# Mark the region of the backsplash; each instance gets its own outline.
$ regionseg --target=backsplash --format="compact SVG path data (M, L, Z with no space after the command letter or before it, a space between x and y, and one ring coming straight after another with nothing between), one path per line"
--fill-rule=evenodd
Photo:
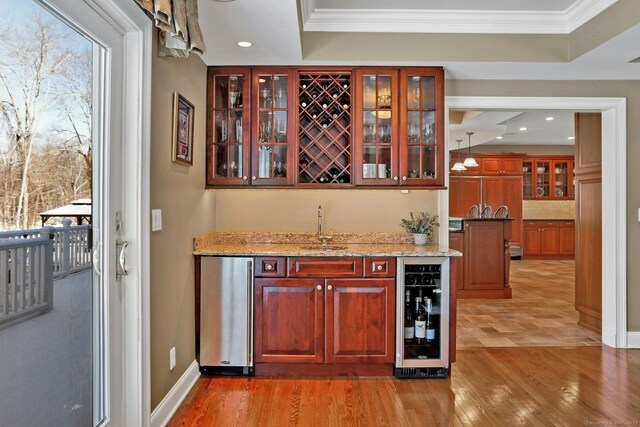
M575 200L523 200L523 219L575 219Z

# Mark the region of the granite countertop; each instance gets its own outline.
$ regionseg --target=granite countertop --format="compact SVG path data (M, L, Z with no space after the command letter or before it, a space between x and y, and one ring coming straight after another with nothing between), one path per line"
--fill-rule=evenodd
M523 221L575 221L575 219L571 218L547 218L543 219L539 218L524 218Z
M322 245L314 233L242 232L212 232L195 238L193 255L238 256L317 256L321 257L336 256L444 256L461 256L461 253L455 250L435 245L417 246L413 244L413 237L406 233L335 233L327 245L334 249L321 249Z

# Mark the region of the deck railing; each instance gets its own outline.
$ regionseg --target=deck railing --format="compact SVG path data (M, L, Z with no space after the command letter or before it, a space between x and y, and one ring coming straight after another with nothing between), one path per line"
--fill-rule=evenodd
M0 329L49 311L53 306L53 279L83 270L91 268L91 229L89 225L71 226L71 221L64 219L61 227L44 227L40 229L23 230L7 232L0 232Z

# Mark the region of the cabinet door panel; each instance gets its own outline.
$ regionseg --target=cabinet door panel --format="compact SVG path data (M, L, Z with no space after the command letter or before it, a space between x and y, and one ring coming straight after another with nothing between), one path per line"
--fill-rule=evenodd
M559 253L565 255L573 255L575 252L575 229L572 227L564 227L559 229Z
M496 260L504 260L504 233L499 233L494 231L496 226L494 221L476 221L465 223L465 242L464 267L465 265L464 286L464 290L476 290L491 289L500 290L504 289L505 279L504 271L505 267L502 261L498 262Z
M541 232L541 243L540 250L541 254L546 255L553 255L558 253L559 247L559 233L557 228L544 228Z
M455 217L466 217L471 206L476 205L481 202L481 182L480 178L452 178L450 181L450 186L449 190L450 196L450 210L449 215Z
M322 363L324 359L324 281L320 279L255 279L255 319L254 352L256 362L291 363Z
M493 212L502 205L502 187L503 179L499 177L483 178L482 189L482 199L484 204L491 206Z
M502 191L501 204L507 206L509 213L509 217L513 219L512 228L511 246L518 246L522 245L522 177L518 176L519 177L508 177L502 178Z
M525 227L523 233L523 255L539 255L541 252L541 233L538 228L531 228Z
M521 158L502 158L502 170L504 175L521 175L523 171L522 168L523 164Z
M480 158L480 170L482 175L500 175L502 170L502 159L498 158Z
M393 279L345 279L343 280L327 280L326 303L326 363L393 363L395 298Z

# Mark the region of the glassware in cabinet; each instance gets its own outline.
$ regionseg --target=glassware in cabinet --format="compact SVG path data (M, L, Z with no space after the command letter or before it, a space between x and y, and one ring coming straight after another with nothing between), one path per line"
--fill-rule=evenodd
M397 142L398 138L398 116L397 112L398 98L397 70L385 69L362 69L357 71L356 100L357 109L355 118L356 154L354 176L357 185L396 185L398 180L397 170L398 154Z
M400 185L429 186L436 186L443 185L444 158L443 141L444 130L443 121L443 88L444 75L442 68L416 68L414 69L401 69L400 74L400 89L401 93L400 106L400 155L399 159Z
M294 179L293 169L294 155L294 142L290 131L293 127L293 118L289 110L290 106L295 105L292 101L294 96L294 78L293 71L286 69L271 69L267 70L253 69L254 114L252 152L252 175L251 179L253 185L293 185Z
M248 178L250 159L249 139L250 131L248 127L250 111L250 70L242 69L210 68L208 72L207 99L206 185L224 185L241 186L251 184Z

